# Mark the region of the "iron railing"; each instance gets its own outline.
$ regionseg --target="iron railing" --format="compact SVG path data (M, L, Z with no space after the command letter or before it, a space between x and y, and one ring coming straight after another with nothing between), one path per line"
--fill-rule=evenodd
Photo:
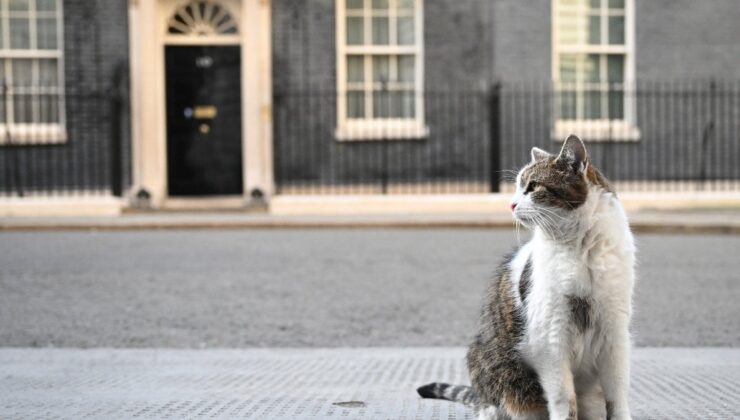
M740 191L740 138L740 84L735 81L644 81L639 83L601 86L591 91L575 91L569 86L554 86L549 83L502 83L485 90L449 91L427 91L413 99L415 106L412 110L424 116L416 125L400 118L389 118L355 124L352 130L344 129L337 106L350 102L341 100L342 93L330 90L287 91L276 93L274 120L274 164L277 193L285 194L415 194L476 193L506 191L512 188L510 171L527 164L530 149L535 146L556 152L563 138L572 133L581 136L587 143L592 161L623 191ZM385 109L394 109L401 115L408 115L409 111L398 111L410 100L399 95L384 95L380 93L374 100L399 101L398 105L388 104ZM375 112L388 112L367 101Z
M482 193L512 190L510 171L526 164L533 145L556 152L562 139L571 131L586 140L592 162L612 180L619 191L740 191L740 83L734 81L645 81L629 86L606 86L602 103L621 106L622 120L585 120L578 122L561 118L574 95L545 83L502 83L489 88L452 91L428 90L422 94L378 95L376 101L401 101L400 105L374 105L372 112L385 113L382 122L338 121L338 93L332 89L277 90L274 100L273 127L275 184L277 194L455 194ZM125 97L118 89L87 93L71 92L43 99L38 95L22 95L23 90L0 90L0 196L122 195L130 180ZM417 115L419 119L392 118L394 112L407 116ZM34 107L38 110L32 118L21 113ZM11 120L8 107L14 107Z
M414 112L419 111L423 100L424 119L404 119L384 118L382 123L374 124L359 120L348 120L337 125L337 95L334 91L284 92L275 96L274 133L274 165L277 193L289 194L356 193L382 194L405 193L467 193L488 191L491 170L490 93L485 91L443 92L425 92L423 96L414 97ZM387 112L390 108L407 114L389 104L385 111L379 109L380 105L373 103L376 111ZM376 96L375 100L384 101L391 97ZM408 98L395 97L399 101L409 101Z
M125 128L124 97L117 89L100 92L61 92L36 88L5 87L0 90L0 196L10 197L59 196L122 195L128 175L125 161L128 154L124 146L123 137Z

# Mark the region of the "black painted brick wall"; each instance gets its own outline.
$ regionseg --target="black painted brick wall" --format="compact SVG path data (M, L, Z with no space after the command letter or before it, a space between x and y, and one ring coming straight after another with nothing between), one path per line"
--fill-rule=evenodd
M274 136L277 182L350 182L364 177L379 182L383 176L400 179L416 176L424 178L486 180L488 171L489 119L485 90L497 81L503 82L500 158L502 168L514 168L527 162L529 148L535 145L553 150L559 146L552 138L552 97L546 90L551 78L551 1L488 0L470 1L426 0L424 14L425 90L434 96L437 91L447 92L442 100L426 103L426 121L431 133L428 139L409 141L345 143L335 140L336 104L332 92L335 87L335 25L334 0L273 0L273 82L276 95ZM645 86L637 103L637 123L642 135L640 142L614 142L591 144L594 160L616 179L695 179L701 176L720 178L740 178L740 172L725 157L739 152L740 107L735 80L740 79L740 26L735 24L740 18L736 0L711 0L706 2L653 0L636 2L636 79ZM708 85L716 77L719 92L714 101L710 100ZM717 129L705 135L712 120Z
M110 100L110 90L117 73L120 77L120 84L124 93L128 94L128 22L127 2L119 0L64 0L64 59L66 99L66 111L68 140L63 144L47 145L0 146L0 192L7 194L9 189L16 191L18 186L13 175L16 171L23 173L21 187L27 194L36 191L64 194L84 190L98 190L104 193L109 188L111 179L111 122L113 118ZM127 184L130 179L130 167L129 114L127 102L121 115L122 139L123 179Z

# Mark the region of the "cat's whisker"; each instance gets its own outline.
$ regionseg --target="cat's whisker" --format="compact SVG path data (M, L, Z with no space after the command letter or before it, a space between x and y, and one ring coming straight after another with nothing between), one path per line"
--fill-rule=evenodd
M501 179L504 181L511 182L515 182L517 177L519 173L519 168L514 168L516 169L507 169L496 171L501 175Z
M566 219L565 217L555 212L554 210L546 208L547 207L540 207L538 210L542 211L555 217L562 220Z
M537 214L536 216L538 220L539 224L548 235L548 236L553 237L553 228L549 220L542 214Z
M546 233L551 237L556 237L556 233L561 233L557 223L549 216L545 213L541 213L535 212L536 219Z
M546 212L544 212L539 214L542 219L549 225L552 227L557 227L557 222L556 224L554 219L553 221L553 216L557 216L553 214L549 214Z

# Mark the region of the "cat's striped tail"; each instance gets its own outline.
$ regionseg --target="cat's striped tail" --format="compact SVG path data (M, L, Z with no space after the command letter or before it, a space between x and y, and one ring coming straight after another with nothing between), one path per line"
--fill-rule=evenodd
M473 406L478 403L478 398L472 387L461 385L454 385L443 383L431 383L418 388L417 391L422 398L442 399L461 403L466 405Z

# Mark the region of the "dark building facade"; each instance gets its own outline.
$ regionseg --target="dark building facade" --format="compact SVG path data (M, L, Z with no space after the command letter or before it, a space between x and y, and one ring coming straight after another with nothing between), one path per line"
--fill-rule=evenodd
M119 180L122 185L130 176L128 130L128 113L125 108L114 103L113 98L117 91L127 95L128 57L128 35L127 4L114 0L85 1L81 0L45 0L10 2L2 2L3 24L13 21L3 47L3 66L13 72L4 71L2 116L3 136L0 148L0 194L11 195L64 194L79 191L108 191L114 181ZM116 137L118 150L113 151L112 134L118 126L121 132ZM122 164L112 164L119 158ZM114 175L112 171L115 166L118 173Z
M652 0L472 0L460 1L438 0L138 0L122 1L29 0L27 16L51 20L56 9L63 25L57 31L63 86L62 117L52 125L11 123L0 149L0 186L4 195L100 190L142 197L156 207L173 197L221 194L208 185L233 170L235 192L246 200L277 194L332 193L429 193L498 191L507 170L524 164L532 145L555 150L564 136L572 131L587 140L595 162L617 181L674 183L684 189L706 180L735 185L740 176L733 157L740 155L739 127L740 9L735 0L684 1ZM212 93L187 96L193 104L173 104L167 78L172 74L164 51L190 48L194 58L193 91ZM182 137L198 151L172 153L172 119L184 115ZM235 103L217 103L214 82L241 74L241 83L230 84ZM173 189L173 167L192 175L200 189ZM220 48L232 47L236 58L227 72ZM40 48L42 30L34 29L27 49ZM35 98L38 117L55 107ZM23 91L16 86L4 103L13 104ZM241 155L237 166L217 154ZM218 139L228 131L235 141L230 146ZM7 45L5 60L12 60L15 46ZM6 7L7 19L23 15ZM42 89L28 98L48 93Z
M737 136L738 122L737 85L740 30L729 17L740 14L737 4L730 0L705 2L633 1L553 1L521 2L510 0L456 2L427 0L422 4L425 119L428 130L423 136L389 133L386 141L360 137L351 142L337 137L337 99L344 94L337 82L337 31L336 16L342 4L330 0L310 2L275 2L273 34L276 104L275 158L278 187L308 182L315 185L371 183L369 190L400 191L416 191L404 188L428 180L458 184L459 191L488 191L505 170L523 165L533 145L555 150L564 136L574 132L589 142L594 161L614 179L628 181L667 181L686 184L703 179L738 179L738 173L728 156L740 154ZM561 57L597 59L603 55L602 75L581 83L607 85L593 89L567 87ZM601 115L562 116L570 95L584 96L580 112L601 108ZM617 58L619 76L613 78L606 64ZM588 61L571 73L587 73ZM609 105L620 110L608 115L604 110ZM585 74L571 75L572 79L593 77ZM336 187L323 189L328 192L343 191ZM600 96L589 104L588 95Z

